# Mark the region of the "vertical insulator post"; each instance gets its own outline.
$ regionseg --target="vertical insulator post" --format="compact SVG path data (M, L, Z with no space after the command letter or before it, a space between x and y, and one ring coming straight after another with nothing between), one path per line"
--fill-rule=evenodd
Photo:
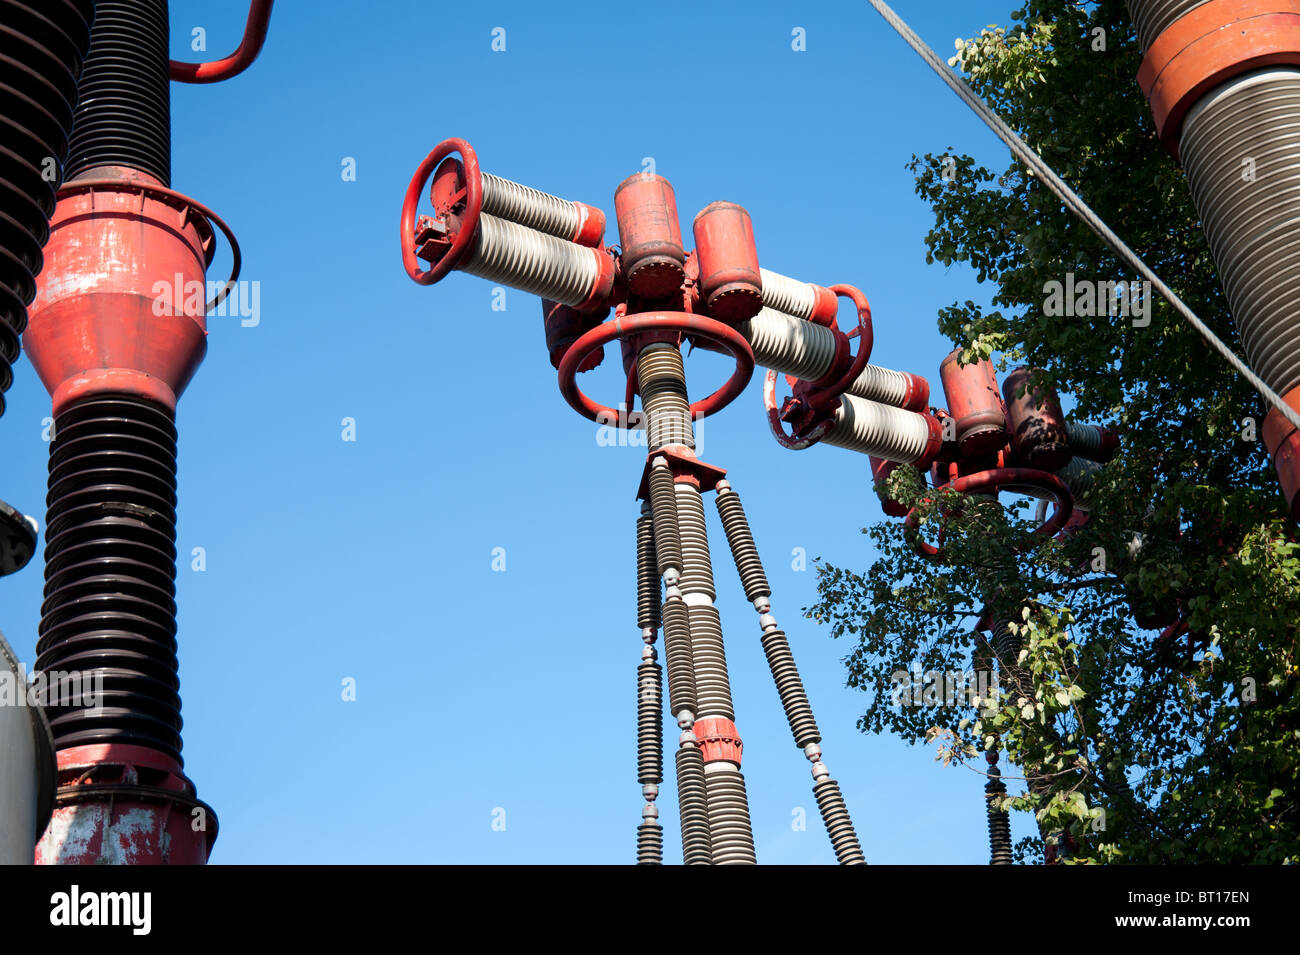
M715 487L715 502L746 597L759 615L763 648L796 744L813 764L814 791L825 826L840 864L865 864L865 859L839 788L821 759L820 734L786 636L771 612L771 590L740 499L728 481L722 479Z
M663 773L662 715L662 673L654 648L660 622L660 585L657 573L650 505L643 503L636 525L638 627L644 644L637 673L638 694L637 711L637 773L645 803L637 833L637 865L661 865L663 837L656 802Z

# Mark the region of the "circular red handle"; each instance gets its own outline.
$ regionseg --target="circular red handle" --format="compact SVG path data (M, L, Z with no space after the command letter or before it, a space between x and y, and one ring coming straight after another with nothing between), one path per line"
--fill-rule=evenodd
M735 329L718 321L694 314L674 312L649 312L625 316L608 321L586 332L571 345L560 362L558 373L560 391L570 406L591 420L619 421L619 411L594 401L581 391L576 382L577 369L588 355L611 341L640 333L663 331L678 331L709 340L721 346L736 359L736 369L724 385L707 397L689 405L694 418L704 418L719 411L743 392L754 371L754 357L748 341Z
M838 296L851 299L857 308L858 324L844 338L860 337L858 352L845 372L826 386L814 388L807 397L815 409L822 400L836 399L836 405L822 409L820 414L806 427L794 433L787 433L782 425L775 395L776 371L769 369L765 378L764 402L770 429L779 444L788 449L803 450L820 441L831 429L834 419L834 409L838 404L837 399L854 380L861 375L869 360L874 342L874 336L870 305L864 294L853 285L841 284L828 287ZM832 323L831 330L837 335L843 335Z
M978 493L1025 487L1036 488L1052 495L1055 505L1052 515L1027 537L1027 546L1039 544L1056 534L1064 525L1073 511L1073 500L1071 492L1057 475L1037 469L1012 467L990 469L955 479L945 486L963 493ZM943 559L942 543L944 527L940 526L940 546L931 545L916 534L918 530L917 506L909 510L904 522L905 531L913 536L913 548L919 554L930 559Z
M468 247L477 231L483 200L482 182L477 155L468 142L458 138L449 138L438 144L425 158L415 172L404 197L400 226L401 251L404 268L411 279L421 285L431 285L442 279L452 269ZM417 260L413 243L417 207L426 183L440 162L453 153L459 153L462 159L466 185L466 207L460 229L447 253L427 270L422 270Z

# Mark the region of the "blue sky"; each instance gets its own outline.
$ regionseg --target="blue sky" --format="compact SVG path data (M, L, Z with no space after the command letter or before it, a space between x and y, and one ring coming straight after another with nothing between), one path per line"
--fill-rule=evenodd
M400 268L396 228L403 190L423 154L448 135L469 139L487 171L613 211L613 188L648 158L674 183L685 232L695 212L717 198L747 206L765 267L821 284L854 283L870 297L875 317L875 362L926 375L938 393L938 363L950 347L934 331L938 308L988 294L963 267L925 266L923 241L932 213L912 192L909 156L952 146L1003 166L1006 151L864 3L475 4L450 15L431 2L279 2L261 59L248 73L216 87L173 86L173 185L213 207L234 226L243 247L246 278L260 283L260 323L211 318L208 357L180 402L179 619L186 769L222 822L212 863L620 863L632 861L642 798L635 777L635 670L639 658L633 545L642 448L600 446L595 427L564 404L545 353L538 300L512 290L504 312L492 310L490 283L457 273L433 289L413 285ZM859 528L881 518L864 457L829 447L786 452L766 432L758 375L738 402L701 425L701 457L726 468L745 505L824 738L825 759L841 785L871 863L986 863L982 777L938 766L925 748L857 732L862 696L844 687L843 645L800 615L816 598L812 557L864 569L872 553ZM760 863L830 863L834 858L817 816L806 762L793 744L712 505L708 505L716 574ZM0 432L9 463L0 496L43 521L49 400L28 362L20 361ZM895 6L939 52L1009 14L1014 2L900 2ZM206 28L209 56L237 45L245 5L172 2L172 56L189 60L192 28ZM23 660L32 661L42 582L40 558L5 582L0 625ZM712 390L728 372L722 358L696 352L686 364L694 388ZM614 350L583 387L609 405L621 396ZM666 862L681 861L672 781L661 796ZM190 569L192 547L206 549L206 571ZM506 28L506 52L491 51L496 26ZM791 50L793 28L806 30L806 52ZM356 419L356 441L342 441L343 418ZM343 679L356 680L356 701L341 700ZM492 570L493 548L505 548L506 571ZM807 831L791 828L797 808L809 813ZM796 547L810 558L807 571L792 568ZM340 175L346 158L355 159L356 181ZM225 277L223 251L209 277Z

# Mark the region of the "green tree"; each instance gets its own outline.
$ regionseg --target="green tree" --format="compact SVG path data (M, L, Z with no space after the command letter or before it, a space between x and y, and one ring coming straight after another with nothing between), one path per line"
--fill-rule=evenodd
M1163 301L1153 302L1145 327L1128 317L1068 318L1044 314L1046 284L1073 275L1100 281L1137 279L1017 160L998 173L951 149L912 158L917 194L933 207L936 223L926 238L928 262L965 263L993 287L990 310L969 301L941 309L938 327L971 359L1041 368L1040 380L1076 402L1071 418L1109 424L1122 436L1121 455L1103 468L1084 502L1091 515L1084 529L1030 551L1028 508L926 489L915 469L899 468L887 483L899 500L918 506L923 537L943 528L943 561L919 558L896 520L866 528L879 557L863 573L819 562L819 597L805 612L854 645L845 659L849 684L868 696L859 729L936 743L945 762L985 770L984 750L1000 746L1013 766L1007 809L1033 812L1047 841L1068 841L1074 862L1300 862L1300 707L1296 645L1300 553L1259 432L1261 400ZM1038 0L1013 13L1010 28L992 26L958 46L952 65L1239 354L1241 349L1182 172L1156 139L1148 108L1135 82L1141 54L1123 3ZM987 669L993 649L971 623L982 615L1010 625L997 698L973 706L896 705L897 672ZM1182 616L1190 633L1164 637L1150 625ZM1041 858L1042 840L1025 840L1019 858Z

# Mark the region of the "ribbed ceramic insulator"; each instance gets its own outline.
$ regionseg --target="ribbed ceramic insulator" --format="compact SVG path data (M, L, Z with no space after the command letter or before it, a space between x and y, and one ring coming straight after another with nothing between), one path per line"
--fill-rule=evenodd
M760 267L760 275L762 287L762 302L765 308L785 313L799 319L806 319L811 316L816 304L816 294L809 284Z
M683 594L694 593L706 593L711 601L716 595L709 549L705 513L702 498L698 488L688 482L677 482L674 488L676 496L677 512L683 563L680 587Z
M675 598L666 602L662 608L665 652L668 674L671 712L675 715L685 710L698 713L698 701L691 638L689 614L686 605L679 599Z
M671 567L682 571L683 560L678 526L676 496L671 471L665 467L651 468L648 481L652 514L655 553L658 573L663 576Z
M1097 426L1067 422L1067 437L1072 453L1077 457L1082 457L1094 461L1099 461L1104 457L1103 444L1103 433Z
M721 623L717 609L710 604L688 607L698 707L697 717L723 717L731 721L735 718L727 670Z
M814 792L824 824L829 835L838 861L842 865L865 864L865 858L862 851L842 795L836 781L828 778L814 784Z
M815 720L785 633L777 628L764 634L761 642L796 744L801 748L821 740L820 733Z
M705 772L704 779L707 791L709 821L713 864L718 865L741 864L756 864L756 858L744 778L739 770L727 764L712 764L720 767L720 771Z
M699 864L708 865L713 861L711 844L707 794L703 761L700 751L694 746L678 748L676 755L677 787L682 836L684 864L691 865Z
M757 315L736 325L737 330L749 341L757 365L810 381L818 380L829 372L835 355L836 347L833 333L827 328L774 309L765 307Z
M1300 384L1300 213L1300 67L1290 66L1257 71L1236 77L1203 96L1185 117L1178 149L1193 199L1247 356L1255 372L1281 396Z
M647 660L638 665L638 715L637 730L638 756L637 760L638 780L641 784L662 782L662 670L658 664Z
M0 61L0 207L0 415L4 409L3 394L12 382L11 366L20 353L20 338L27 325L27 308L36 294L35 278L43 266L42 249L49 236L49 217L54 210L77 99L77 82L90 41L90 23L95 14L92 0L51 2L47 0L6 0L0 18L2 50Z
M715 502L747 599L752 602L758 598L771 596L771 590L740 499L734 490L719 488L715 496Z
M1127 0L1127 5L1136 28L1141 48L1145 51L1165 29L1176 20L1191 10L1210 0Z
M482 211L494 216L567 241L572 241L582 223L583 213L575 203L518 183L487 173L482 173L483 200Z
M682 356L675 346L664 343L655 343L645 347L638 355L637 368L639 387L645 418L648 449L652 452L668 445L694 446L691 416L687 394Z
M900 463L911 464L921 459L929 441L930 431L925 417L919 414L847 394L842 396L831 430L822 440L828 444Z
M599 279L599 252L485 213L480 216L478 230L467 254L458 268L467 273L575 308L587 301Z
M662 865L663 830L661 826L654 822L646 821L637 826L637 865Z
M653 522L649 516L641 516L636 522L637 544L637 626L641 629L658 629L661 623L660 606L662 600L660 578L656 559Z
M176 437L171 410L132 396L99 395L78 400L57 415L51 447L46 538L46 587L39 633L37 666L43 671L80 672L83 684L103 679L103 693L81 705L47 708L57 748L114 743L141 744L180 759L181 719L177 687L175 576Z
M909 396L908 379L903 373L868 363L859 376L847 388L848 392L859 397L894 407L901 407Z
M77 109L73 122L66 173L68 180L99 166L125 166L148 173L165 185L170 184L171 138L168 0L97 0L90 47L81 76Z
M995 809L992 800L1005 795L1006 787L1000 778L1000 773L996 766L990 768L990 777L985 787L985 794L990 845L990 865L1009 865L1013 862L1009 814L1004 810Z

